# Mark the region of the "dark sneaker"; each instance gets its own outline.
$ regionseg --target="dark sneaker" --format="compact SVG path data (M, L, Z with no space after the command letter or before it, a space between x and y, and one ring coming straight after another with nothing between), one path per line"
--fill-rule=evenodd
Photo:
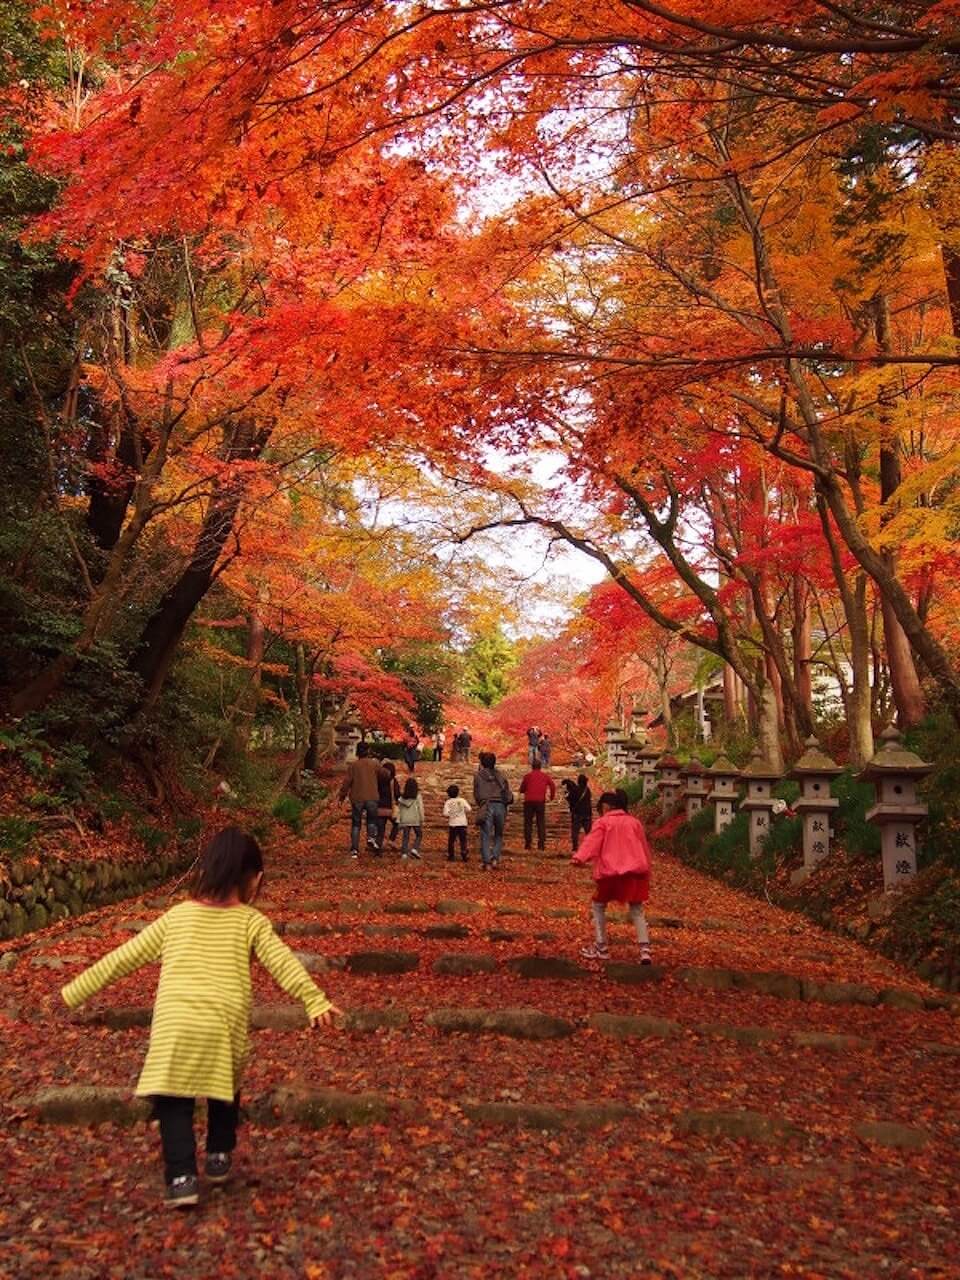
M417 860L421 860L421 855L418 848L414 847L410 851L410 855L413 859Z
M217 1184L226 1182L230 1175L232 1162L230 1153L207 1153L205 1167L206 1178L212 1183Z
M197 1205L199 1200L199 1183L196 1175L184 1175L173 1178L166 1188L164 1207L175 1209L193 1207Z
M652 965L652 957L650 947L642 945L640 949L640 959L641 965Z
M350 857L353 859L359 859L359 853L357 849L350 849Z

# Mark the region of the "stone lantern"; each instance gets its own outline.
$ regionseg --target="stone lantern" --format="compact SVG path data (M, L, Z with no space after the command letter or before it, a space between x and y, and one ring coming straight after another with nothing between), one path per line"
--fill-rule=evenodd
M714 805L714 831L717 835L733 822L739 797L736 783L740 776L739 770L725 757L721 755L705 773L712 781L712 789L708 797L709 802Z
M749 845L751 856L758 856L770 831L775 801L771 794L773 786L780 778L779 772L763 759L761 751L757 748L740 776L747 786L746 795L739 808L749 813Z
M902 745L901 734L890 724L879 737L882 745L858 777L862 780L872 782L876 788L877 802L866 814L867 821L880 827L884 889L888 892L905 884L915 876L917 868L917 826L928 813L928 806L918 801L916 791L918 782L934 768Z
M647 715L647 711L635 702L630 713L629 726L631 738L638 741L641 746L645 743L646 739L644 721Z
M345 763L356 758L356 745L363 739L359 724L355 719L345 719L336 726L335 741L338 761Z
M804 868L808 873L830 853L830 814L839 807L839 801L831 796L831 780L843 771L820 747L816 736L811 736L806 740L804 752L787 776L800 782L801 796L792 807L803 818L803 856Z
M657 786L660 792L661 802L661 818L666 819L673 815L679 803L682 786L680 775L680 763L668 752L661 757L657 763Z
M625 744L625 757L626 775L630 781L637 781L642 777L640 753L645 743L642 738L631 737Z
M624 778L628 773L627 765L629 754L628 745L629 739L621 733L621 736L613 741L613 762L612 767L615 778Z
M683 787L682 794L686 819L689 822L695 814L703 808L708 793L704 767L698 759L692 759L680 772L680 776Z
M615 765L616 748L623 736L622 725L612 717L610 721L605 727L604 732L606 744L608 765L612 770Z
M639 763L639 775L642 781L642 800L646 800L657 791L657 763L660 757L660 750L651 744L647 744L636 753Z

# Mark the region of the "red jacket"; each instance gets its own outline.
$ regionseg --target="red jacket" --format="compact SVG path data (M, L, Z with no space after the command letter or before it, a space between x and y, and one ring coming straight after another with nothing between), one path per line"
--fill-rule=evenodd
M632 873L646 875L650 874L651 851L642 823L624 810L611 810L597 820L573 857L576 862L592 862L594 877L598 879Z
M541 803L556 796L556 787L552 778L543 769L529 771L523 778L520 784L520 790L526 802Z

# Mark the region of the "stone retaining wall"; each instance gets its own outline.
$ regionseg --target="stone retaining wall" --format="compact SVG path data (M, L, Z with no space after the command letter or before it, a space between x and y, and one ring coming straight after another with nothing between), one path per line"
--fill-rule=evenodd
M0 940L17 938L61 920L138 895L158 885L189 865L193 856L192 849L176 849L166 853L158 853L140 862L115 863L106 859L64 860L51 856L38 859L19 859L0 869Z

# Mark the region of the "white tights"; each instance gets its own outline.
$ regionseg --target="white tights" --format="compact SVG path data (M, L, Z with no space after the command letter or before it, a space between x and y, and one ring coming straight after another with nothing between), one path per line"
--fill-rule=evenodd
M632 903L627 906L635 929L638 942L642 946L648 946L650 939L649 930L642 903ZM593 902L592 906L597 946L607 946L606 904L601 902Z

